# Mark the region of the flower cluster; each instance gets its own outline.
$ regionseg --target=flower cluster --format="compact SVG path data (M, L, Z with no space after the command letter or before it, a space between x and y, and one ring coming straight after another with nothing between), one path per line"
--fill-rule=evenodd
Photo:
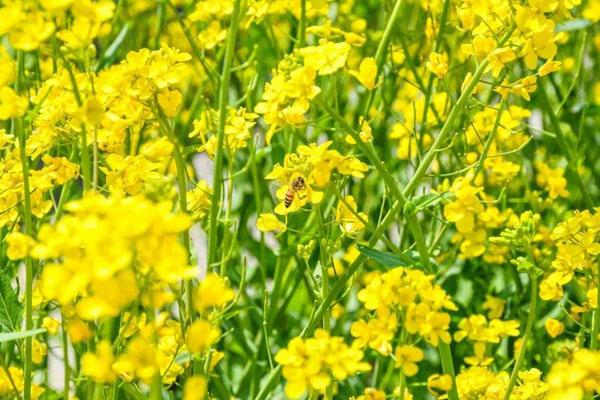
M248 112L243 108L239 109L229 109L224 129L224 143L228 151L233 153L237 150L246 148L248 140L252 137L251 129L255 126L255 120L259 115ZM218 128L218 114L215 110L211 109L204 112L200 119L194 121L194 129L188 136L192 138L198 137L202 143L198 150L201 152L205 152L212 158L214 158L218 144L218 136L216 135Z
M146 288L153 288L154 296L139 299L148 306L162 307L161 292L170 292L169 285L182 279L190 279L193 275L193 269L188 265L186 252L179 240L179 234L189 228L190 222L188 216L172 214L168 203L154 204L141 197L120 198L116 197L107 198L97 195L89 195L82 199L65 205L66 214L55 223L42 226L35 241L29 245L26 254L13 249L22 258L29 255L36 259L45 261L38 285L45 301L55 301L81 318L90 321L116 316L129 304L139 298L140 291Z
M547 378L549 386L547 400L569 399L580 399L585 395L592 395L600 393L600 353L597 351L592 351L585 349L581 349L572 354L571 359L559 361L554 364Z
M459 395L461 399L472 400L489 400L502 399L506 391L509 381L509 375L505 372L496 373L484 367L469 367L456 376L456 382ZM510 395L510 399L519 400L539 400L544 399L548 391L549 385L541 380L541 372L536 369L529 369L531 370L518 372L519 382Z
M319 145L313 143L299 146L296 153L286 154L283 165L276 164L271 172L265 178L272 180L276 180L280 185L276 193L277 198L282 200L275 208L275 213L283 215L296 211L309 203L320 203L324 195L323 191L330 183L335 172L343 176L350 176L358 178L362 178L368 169L367 165L354 156L343 156L336 150L328 149L332 144L331 140ZM283 201L290 190L295 191L292 203L287 208ZM294 181L300 178L304 182L303 187L296 191L293 187Z
M358 299L362 302L365 309L374 312L366 321L362 319L353 323L351 332L358 344L362 347L369 347L376 350L382 354L387 355L391 352L391 343L400 322L406 329L407 333L421 337L433 346L437 346L441 341L448 343L452 340L449 333L450 315L443 310L456 310L457 308L448 295L440 286L432 283L434 276L426 274L419 270L399 267L383 273L374 272L365 276L365 287L358 292ZM414 361L423 358L415 353ZM406 350L411 354L414 350Z
M509 209L501 211L491 202L483 202L487 199L491 199L485 195L482 187L473 182L469 177L455 179L449 190L455 197L444 206L444 215L448 221L453 222L457 231L452 238L453 243L459 243L461 256L465 258L473 258L483 255L487 262L504 263L506 250L501 246L490 244L488 248L490 252L484 255L487 246L488 230L496 229L502 227L513 212Z
M586 210L581 212L577 212L566 220L558 224L552 232L552 239L555 243L557 248L556 257L551 264L551 268L540 284L540 297L545 300L559 300L563 294L563 287L577 277L587 275L594 277L594 279L580 279L579 283L584 289L591 307L596 308L598 288L597 283L597 256L600 252L600 243L598 234L600 230L600 214L596 210L592 212Z
M363 351L357 346L347 346L341 337L330 336L326 331L318 329L313 338L303 339L299 337L293 339L288 343L288 347L279 351L274 359L283 366L283 375L287 381L285 388L286 395L291 398L298 398L307 392L324 394L333 379L341 381L357 373L370 370L370 365L362 361Z

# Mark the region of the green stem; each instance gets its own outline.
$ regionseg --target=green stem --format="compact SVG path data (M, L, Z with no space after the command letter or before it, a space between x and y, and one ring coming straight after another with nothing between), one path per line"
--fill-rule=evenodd
M301 11L299 24L298 31L298 48L301 48L305 46L306 42L306 0L301 0L300 3L301 7Z
M83 187L84 191L88 191L91 186L91 170L90 159L87 141L87 131L84 123L80 125L81 133L80 141L81 147L81 168L83 179ZM76 78L70 61L60 53L59 53L63 60L64 66L68 73L73 92L74 97L79 108L83 107L83 100L79 91Z
M458 392L456 386L455 374L450 346L450 345L440 340L439 346L439 350L443 372L451 376L452 382L452 387L448 393L448 400L459 400Z
M531 277L531 296L528 316L520 350L510 377L508 385L503 400L509 400L517 379L519 371L522 365L526 351L527 344L530 337L534 321L536 317L537 299L537 278L534 274Z
M26 134L24 126L24 119L21 117L14 121L19 144L23 178L23 204L22 213L25 229L25 234L33 237L33 226L31 208L31 197L29 177L29 162L26 150ZM33 327L32 305L33 289L33 263L31 257L26 257L25 284L25 330L31 330ZM24 400L30 400L33 369L32 358L32 336L25 338L24 392ZM16 86L17 92L21 93L24 74L24 56L22 51L17 51L17 81Z
M412 213L404 216L415 241L418 253L420 254L420 259L424 266L429 273L434 272L434 268L438 268L433 266L430 260L428 247L425 240L421 226L417 218L416 214Z
M213 180L213 191L209 219L209 233L207 267L209 270L215 261L217 250L217 222L220 205L222 188L222 175L225 138L225 126L227 114L228 95L230 79L230 75L233 58L236 39L239 23L241 0L235 0L229 29L227 35L227 39L219 90L219 119L217 143Z
M425 98L423 112L421 120L421 133L423 133L425 128L427 124L427 118L429 109L431 105L432 94L433 88L433 84L435 76L433 73L429 72L429 78L427 86L425 92ZM442 13L440 20L440 27L438 33L436 37L435 45L433 51L438 52L440 47L441 41L446 23L447 18L450 4L450 0L445 0ZM435 107L432 108L435 110Z
M501 118L507 104L507 97L504 97L501 101L499 107L492 129L485 143L478 163L476 172L473 176L471 182L472 184L478 175L483 171L484 167L484 162L486 159L492 144L495 138L497 130L500 124Z
M376 80L382 72L383 67L387 53L392 32L402 4L402 0L396 0L394 7L386 24L383 35L378 45L375 56L375 59L377 67ZM360 116L366 117L373 102L376 90L370 91L366 102Z
M591 336L590 349L592 350L596 350L598 346L598 338L600 331L600 264L599 262L598 266L597 289L597 301L596 308L593 315L593 320Z
M440 341L438 346L442 365L443 372L451 377L452 383L452 387L448 394L448 400L459 400L456 384L455 373L454 369L450 344ZM418 251L422 255L421 259L427 260L425 266L431 271L431 265L427 246L419 224L415 214L412 215L406 216L409 226L412 227L413 234L415 238Z
M325 229L320 204L316 204L315 207L315 213L317 214L318 226L320 241L319 255L321 267L322 281L322 286L321 295L323 299L329 294L329 278L327 264L328 255L326 254L327 244ZM323 314L323 328L328 331L330 331L330 312L328 311Z
M403 371L401 368L399 375L400 383L399 390L399 394L398 396L399 400L404 400L405 396L406 388L406 379L404 375Z
M70 367L69 362L68 341L68 337L66 329L65 317L63 313L62 318L62 332L61 336L63 355L64 380L64 386L63 391L64 395L64 399L69 399L70 379Z
M469 83L461 94L455 105L450 112L446 121L432 145L430 149L423 158L411 180L407 185L404 190L405 195L410 195L422 180L433 160L434 160L447 137L454 128L455 121L458 119L467 102L489 63L485 58L478 67Z
M93 149L92 159L92 187L95 192L97 190L98 178L98 151L97 134L97 130L98 129L94 128L93 139L93 144L92 151Z

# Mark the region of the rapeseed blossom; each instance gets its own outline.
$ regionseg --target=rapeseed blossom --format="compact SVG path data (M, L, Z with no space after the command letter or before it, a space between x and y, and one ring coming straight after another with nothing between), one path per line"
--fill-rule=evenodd
M239 0L5 0L0 9L0 398L31 399L302 399L587 400L599 395L600 279L598 128L599 0L455 1Z

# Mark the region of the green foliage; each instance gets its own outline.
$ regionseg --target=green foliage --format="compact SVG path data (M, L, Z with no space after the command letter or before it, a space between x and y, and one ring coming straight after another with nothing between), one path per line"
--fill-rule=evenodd
M11 280L7 275L0 274L0 332L13 332L19 329L22 318L23 308L18 298L18 289L12 287Z

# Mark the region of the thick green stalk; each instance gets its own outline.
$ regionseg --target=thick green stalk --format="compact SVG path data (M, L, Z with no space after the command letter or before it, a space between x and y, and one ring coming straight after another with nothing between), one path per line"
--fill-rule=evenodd
M66 329L65 318L64 313L62 316L62 327L61 340L63 355L64 380L63 395L64 399L69 399L70 379L70 368L69 361L68 342L68 338Z
M598 273L597 282L597 300L596 298L597 303L596 308L593 315L593 320L591 336L590 347L591 350L596 350L598 347L598 336L600 332L600 263L599 261L598 266L597 275Z
M22 215L26 234L33 237L33 226L31 208L31 195L29 179L29 162L26 150L26 135L23 116L14 120L15 128L19 143L20 154L23 178L23 196ZM32 305L33 287L33 263L31 257L27 257L25 261L25 330L31 330L33 327ZM24 400L30 400L33 369L32 358L32 337L30 336L25 339L24 391ZM17 51L17 75L16 90L19 94L23 91L24 67L24 56L22 51Z
M321 293L322 298L326 297L329 291L329 280L327 262L328 256L326 253L327 245L325 227L321 210L320 203L315 206L315 211L317 215L319 235L320 239L319 246L319 255L321 267L322 288ZM323 317L323 328L329 332L331 328L330 313L328 310Z
M23 217L25 224L25 234L33 236L33 226L31 212L31 206L29 178L29 166L25 148L26 144L26 135L23 128L23 119L16 120L17 126L17 131L20 143L21 160L23 172L23 190L24 194L23 209ZM25 285L25 330L29 330L33 329L32 303L33 287L33 265L31 257L26 257ZM25 366L24 373L25 377L24 388L24 400L31 400L31 386L33 369L32 368L32 337L30 336L25 339Z
M517 379L526 351L527 344L531 334L533 323L536 318L537 299L538 295L537 286L537 278L534 272L531 276L531 294L529 311L525 329L520 350L512 372L509 381L503 400L509 400Z
M450 345L440 340L439 346L439 350L443 372L451 376L452 380L452 387L448 393L448 400L459 400L458 392L456 387L455 374L450 346Z
M301 48L305 46L306 42L306 28L307 24L306 19L306 0L300 0L301 10L299 25L298 30L298 37L297 42L298 44L298 48Z
M394 7L387 22L382 38L378 45L375 56L376 61L378 69L379 74L385 61L385 57L387 53L392 31L395 25L395 22L398 17L402 3L402 0L396 0Z
M213 191L209 219L208 261L207 260L208 268L211 268L215 260L217 252L217 226L218 214L220 206L222 187L222 176L224 148L225 142L225 125L227 114L228 96L231 71L235 45L239 22L241 0L235 0L229 30L228 28L227 39L219 90L219 119L217 143L217 147L215 159L213 182Z

